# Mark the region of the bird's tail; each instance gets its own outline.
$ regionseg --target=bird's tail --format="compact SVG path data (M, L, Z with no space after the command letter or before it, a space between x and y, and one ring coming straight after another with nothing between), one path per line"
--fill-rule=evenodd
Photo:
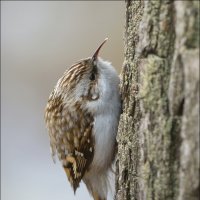
M103 197L99 196L97 192L93 191L92 194L94 200L106 200L106 198L101 198Z
M87 172L83 178L84 183L85 183L88 190L92 196L94 200L107 200L108 190L109 192L109 193L112 197L112 194L110 194L111 190L111 183L114 187L114 182L110 183L109 171L105 171L103 172L89 173L88 175Z

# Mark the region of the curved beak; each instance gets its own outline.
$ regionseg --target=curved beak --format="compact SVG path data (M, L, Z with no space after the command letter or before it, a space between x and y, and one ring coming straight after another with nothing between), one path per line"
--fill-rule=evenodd
M97 60L98 55L101 48L105 43L108 39L109 38L105 38L105 39L97 49L92 57L93 62L94 61Z

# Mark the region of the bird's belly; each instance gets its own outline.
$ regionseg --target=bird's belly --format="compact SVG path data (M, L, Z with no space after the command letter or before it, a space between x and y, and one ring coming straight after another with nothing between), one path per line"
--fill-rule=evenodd
M94 157L91 166L92 167L98 170L102 170L106 169L110 167L114 158L115 146L117 128L118 122L116 118L115 119L112 115L104 116L106 115L102 116L99 116L95 118L94 127L95 149L94 147Z

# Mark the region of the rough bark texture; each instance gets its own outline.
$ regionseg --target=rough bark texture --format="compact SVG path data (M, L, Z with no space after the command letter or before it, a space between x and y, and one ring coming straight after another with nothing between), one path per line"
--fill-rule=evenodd
M164 200L195 200L199 199L199 1L140 1L126 1L125 53L125 57L121 79L121 89L123 104L123 112L120 120L117 139L118 143L118 152L116 166L116 200L143 200L147 199Z

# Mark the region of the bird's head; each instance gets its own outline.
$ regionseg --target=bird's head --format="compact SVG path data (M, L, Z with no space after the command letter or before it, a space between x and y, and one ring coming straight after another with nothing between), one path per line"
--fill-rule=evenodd
M98 106L102 107L102 102L106 103L111 101L114 90L118 89L119 79L117 74L115 70L109 62L103 60L98 56L100 51L100 50L107 40L107 37L97 49L93 55L94 56L79 61L67 69L64 74L59 80L54 90L54 95L58 94L62 96L63 102L67 105L71 105L76 102L83 104L88 107L93 107L90 109L94 110L98 109Z

